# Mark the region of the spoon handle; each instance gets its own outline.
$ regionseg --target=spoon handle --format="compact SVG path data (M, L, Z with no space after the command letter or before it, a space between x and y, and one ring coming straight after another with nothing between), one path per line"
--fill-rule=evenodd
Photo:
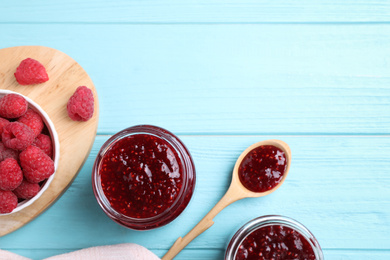
M185 247L194 239L209 228L214 224L213 218L221 211L226 207L232 203L238 200L243 198L239 192L232 185L226 193L222 198L209 212L192 230L183 237L179 237L166 254L163 256L162 260L171 260Z

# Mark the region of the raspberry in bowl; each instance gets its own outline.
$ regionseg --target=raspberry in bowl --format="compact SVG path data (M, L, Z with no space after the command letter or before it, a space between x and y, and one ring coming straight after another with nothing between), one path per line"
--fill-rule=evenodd
M12 214L26 208L39 198L47 189L52 181L59 162L59 140L54 125L45 111L39 105L29 98L13 91L5 90L0 90L0 215Z
M250 221L240 228L233 236L229 243L225 253L225 260L252 260L273 259L278 260L293 259L320 260L324 259L320 245L312 233L304 226L300 223L290 218L276 215L269 215L256 218Z
M195 186L195 168L191 155L180 139L170 132L159 127L148 125L138 125L123 130L111 137L101 148L94 163L92 175L92 184L95 196L103 211L114 221L126 227L136 230L148 230L168 224L181 214L188 204L192 196Z

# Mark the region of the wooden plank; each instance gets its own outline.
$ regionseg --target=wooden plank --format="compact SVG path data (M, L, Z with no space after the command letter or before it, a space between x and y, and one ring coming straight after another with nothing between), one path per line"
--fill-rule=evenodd
M327 260L336 260L340 259L351 260L382 259L390 259L390 251L386 250L328 250L324 249L324 255ZM176 259L178 260L182 259L189 260L208 260L223 259L225 249L209 249L184 249ZM80 248L58 249L48 249L42 248L40 249L11 249L10 251L23 256L27 256L33 259L40 259L52 256L70 252L81 249ZM151 249L156 255L161 256L165 253L166 250L156 249Z
M211 1L203 0L191 0L183 2L179 0L167 1L152 0L148 1L128 1L124 0L118 1L90 0L83 1L65 0L50 2L41 0L32 2L23 1L23 4L16 5L10 1L4 1L0 8L0 22L64 22L113 23L117 22L122 23L217 23L225 22L232 23L289 22L376 22L390 21L390 3L385 0L370 1L366 0L350 0L340 1L334 0L328 1L324 0L316 1L304 0L299 2L285 0L273 1L261 0L231 1L215 0Z
M263 198L247 199L237 202L220 213L215 219L215 224L191 243L187 248L194 249L194 257L201 256L207 249L224 249L231 236L238 228L251 219L261 215L280 214L294 218L309 228L317 238L329 258L338 259L343 257L350 259L359 254L361 249L368 249L361 255L366 256L373 250L380 250L374 254L387 256L390 244L388 220L390 216L390 179L388 174L390 167L388 156L390 152L390 137L312 136L286 137L272 136L180 136L189 149L194 158L197 172L197 183L193 198L186 210L171 224L155 230L143 232L129 230L120 226L109 219L98 206L92 192L91 183L91 168L98 149L109 136L98 136L88 159L81 172L64 196L53 206L33 222L19 230L0 239L1 248L13 251L23 249L22 245L26 245L33 250L44 249L42 255L47 250L61 250L127 242L137 243L151 249L161 256L177 238L190 230L221 197L228 187L232 168L237 157L247 146L258 141L271 138L278 138L287 142L292 150L293 159L289 175L282 187L273 194ZM209 259L222 253L214 252L203 259ZM187 253L177 259L186 259ZM38 231L42 235L34 236ZM26 251L26 257L31 254ZM333 250L345 250L339 252Z
M364 249L360 250L324 250L324 256L328 259L334 259L353 260L357 260L362 259L360 260L371 259L390 259L390 251L388 250L367 250Z
M63 51L76 59L92 77L100 96L104 97L101 101L101 113L98 134L111 134L129 126L144 123L158 125L182 134L390 134L390 26L385 24L369 25L340 25L336 26L320 25L199 25L75 25L61 24L29 25L23 24L3 25L0 47L30 43L47 45Z

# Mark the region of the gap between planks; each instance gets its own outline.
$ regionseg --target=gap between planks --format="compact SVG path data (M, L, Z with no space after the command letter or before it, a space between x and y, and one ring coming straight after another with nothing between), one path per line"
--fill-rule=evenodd
M202 133L198 134L194 133L185 134L179 133L173 133L178 136L191 137L258 137L256 136L262 137L266 136L297 137L350 137L373 138L390 138L390 134L384 134L380 133L376 134L375 133L365 134L357 134L353 133L347 134L349 133L343 134L335 134L331 133L327 134L283 134L275 133L255 134L247 133L239 134L234 134L212 133ZM110 137L114 135L115 133L110 134L106 133L99 134L99 133L95 136L100 137Z
M365 251L386 252L390 252L390 249L382 249L362 248L322 248L323 251ZM32 248L2 248L0 249L9 251L16 250L51 250L74 251L83 249L85 248ZM190 251L191 250L195 251L202 250L223 250L223 251L227 248L205 248L201 247L197 248L192 248L188 247L183 249L184 250ZM148 247L148 249L152 251L163 250L167 250L170 248L158 248Z
M359 25L390 25L390 21L350 21L346 22L342 21L324 22L101 22L97 21L85 22L80 21L70 22L46 21L39 22L35 21L24 21L22 22L0 22L0 24L7 25L40 25L44 24L57 25L61 24L78 25L310 25L320 25L329 26L352 25L350 26Z

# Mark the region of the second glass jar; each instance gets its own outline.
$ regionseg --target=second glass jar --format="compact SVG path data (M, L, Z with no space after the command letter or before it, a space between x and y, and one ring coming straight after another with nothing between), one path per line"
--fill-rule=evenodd
M225 254L225 260L250 260L254 259L259 260L273 259L277 260L286 259L324 260L323 255L320 245L314 236L307 228L297 221L287 217L276 215L269 215L256 218L250 221L243 226L234 234L227 247Z

